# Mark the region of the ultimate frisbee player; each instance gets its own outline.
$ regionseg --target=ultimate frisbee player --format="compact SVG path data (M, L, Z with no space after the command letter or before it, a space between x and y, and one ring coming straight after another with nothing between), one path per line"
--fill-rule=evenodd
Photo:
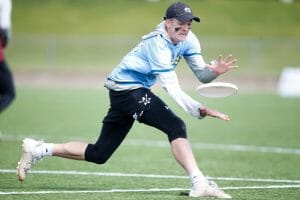
M232 198L211 181L207 180L198 166L187 138L186 124L157 96L151 91L151 87L158 81L160 85L180 107L194 117L201 119L206 116L212 116L226 121L230 120L227 115L204 106L187 95L180 87L175 71L178 62L183 58L199 80L205 83L212 81L219 75L225 73L235 67L236 60L230 55L224 59L220 56L214 64L210 65L206 64L202 56L199 41L191 30L193 22L200 22L200 18L193 15L191 8L184 3L178 2L169 6L167 10L163 21L151 32L143 37L138 45L127 54L108 76L104 86L109 90L110 105L107 114L104 118L101 132L97 141L93 145L81 142L71 142L60 144L42 142L27 138L23 140L22 153L17 172L20 181L24 181L27 171L31 169L35 161L47 156L57 156L72 159L83 160L99 164L104 164L123 141L135 121L157 128L167 135L174 158L183 168L191 179L191 189L189 193L190 197L198 197L203 196L207 197Z

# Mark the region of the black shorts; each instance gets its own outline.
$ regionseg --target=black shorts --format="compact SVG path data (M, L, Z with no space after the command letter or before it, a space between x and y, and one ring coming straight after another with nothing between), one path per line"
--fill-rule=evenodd
M158 97L154 94L148 89L144 88L139 88L139 89L123 91L109 91L110 101L111 107L106 117L104 118L103 123L110 122L117 123L124 118L128 118L134 120L136 120L147 125L154 127L162 131L168 135L170 142L178 137L186 137L185 125L183 121L173 113L169 107Z
M96 143L88 145L85 155L85 160L98 163L103 163L108 159L121 143L124 139L132 126L135 120L139 122L156 128L166 133L170 142L177 138L186 138L186 127L184 122L172 112L170 108L158 97L152 93L149 89L143 88L139 88L134 90L118 91L109 90L110 104L110 108L107 114L103 120L103 126L99 137Z

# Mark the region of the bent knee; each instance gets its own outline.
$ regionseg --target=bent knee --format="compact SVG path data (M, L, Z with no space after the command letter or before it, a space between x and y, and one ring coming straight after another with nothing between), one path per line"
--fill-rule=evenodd
M85 154L85 160L89 162L92 162L98 164L104 164L109 159L111 155L104 152L102 152L100 148L92 144L89 144L86 149Z
M108 158L101 156L97 156L97 158L96 156L92 162L96 163L97 164L102 164L107 163L105 162L109 159Z
M167 135L168 135L169 142L171 142L176 139L179 138L187 138L187 132L185 123L181 120L179 120L176 124L176 125L173 129L173 130L168 131Z

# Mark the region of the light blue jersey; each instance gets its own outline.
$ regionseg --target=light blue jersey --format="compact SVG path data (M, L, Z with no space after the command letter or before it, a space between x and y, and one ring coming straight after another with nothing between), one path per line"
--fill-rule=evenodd
M124 57L119 65L109 74L108 78L109 82L105 84L108 88L116 90L131 89L142 87L149 88L156 82L156 75L159 73L173 71L183 56L186 58L196 56L200 57L202 62L194 63L202 72L205 64L202 58L200 46L199 42L195 35L190 30L184 42L181 42L176 45L170 40L165 29L165 22L161 22L154 31L147 35L143 36L141 42ZM189 64L193 64L192 60ZM113 86L111 82L114 82Z

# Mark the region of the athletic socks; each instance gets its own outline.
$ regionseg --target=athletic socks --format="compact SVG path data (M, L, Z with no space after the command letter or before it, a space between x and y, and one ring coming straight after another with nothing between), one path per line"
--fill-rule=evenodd
M40 155L42 157L48 156L52 156L52 152L53 144L51 143L44 143L41 145L36 147L34 151L35 151L36 155Z
M190 174L190 178L191 184L198 182L201 182L206 180L206 178L201 171L198 171Z

